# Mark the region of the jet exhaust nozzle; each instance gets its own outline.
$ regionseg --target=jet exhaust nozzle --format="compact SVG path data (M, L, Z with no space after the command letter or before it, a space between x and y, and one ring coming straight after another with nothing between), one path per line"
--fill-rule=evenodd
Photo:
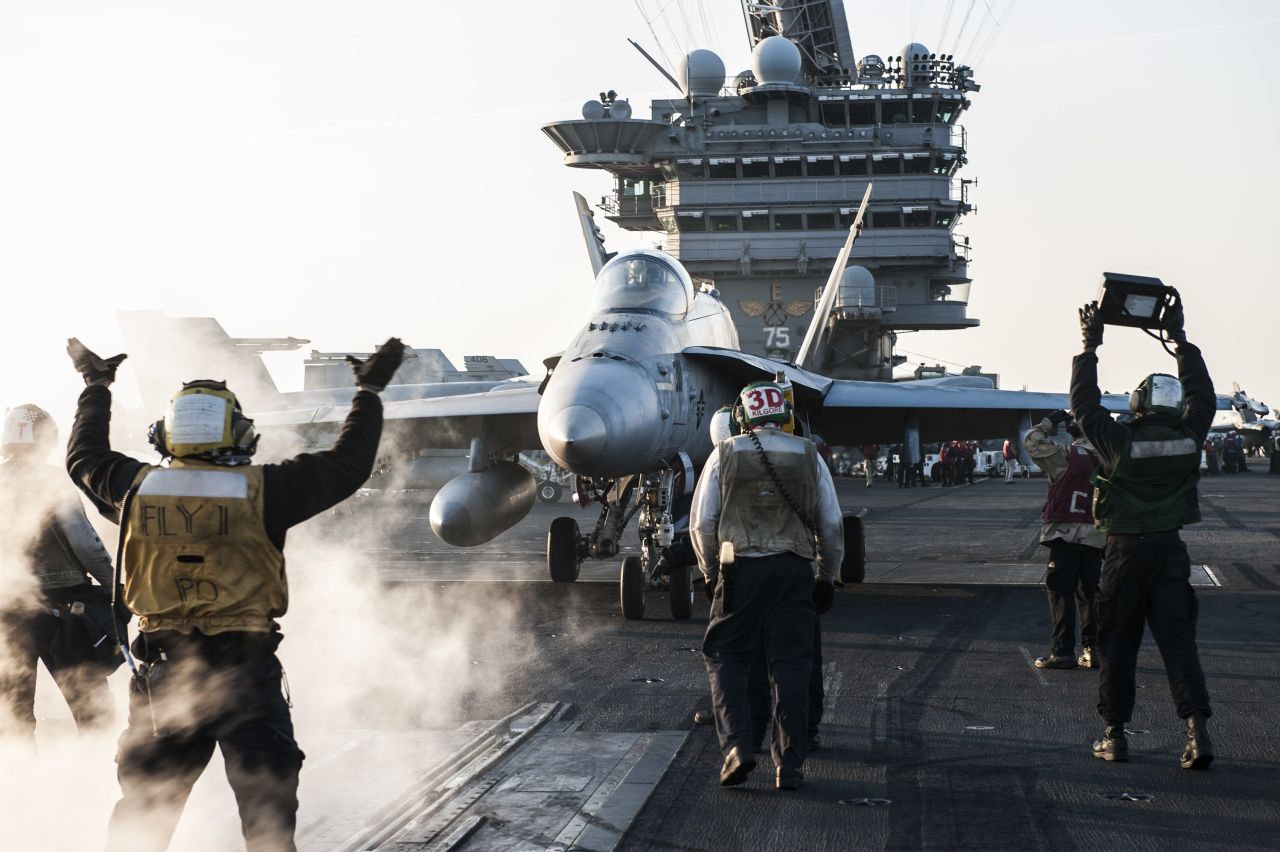
M524 468L513 462L503 461L483 471L465 473L449 481L436 495L431 504L429 518L433 532L448 544L457 547L470 547L488 542L526 517L536 501L536 485L533 476Z

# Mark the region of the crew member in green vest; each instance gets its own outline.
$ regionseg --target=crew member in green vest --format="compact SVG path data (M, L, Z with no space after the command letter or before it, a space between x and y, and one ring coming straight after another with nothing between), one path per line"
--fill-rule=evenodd
M1102 344L1103 324L1095 301L1080 309L1084 351L1074 359L1069 402L1082 430L1096 450L1101 466L1094 478L1093 516L1097 527L1107 534L1102 575L1096 599L1097 629L1096 651L1100 664L1099 713L1107 724L1103 737L1092 745L1094 756L1111 762L1128 760L1124 724L1131 720L1134 704L1137 655L1146 622L1163 656L1178 715L1186 722L1187 741L1180 762L1184 769L1207 769L1213 758L1206 720L1212 712L1195 640L1198 601L1189 582L1190 561L1178 529L1200 520L1197 488L1201 447L1211 426L1217 404L1213 386L1200 350L1186 339L1181 305L1166 312L1162 327L1175 348L1179 377L1159 373L1148 375L1130 396L1129 406L1135 416L1131 424L1117 424L1102 406L1097 379L1097 347Z
M151 428L150 439L168 465L149 465L110 449L111 383L124 354L103 360L72 338L67 350L86 383L67 450L67 471L98 509L121 524L123 601L138 618L140 634L132 645L129 723L120 740L117 765L122 795L111 816L106 849L133 852L166 849L191 788L218 746L237 801L247 850L294 850L298 776L304 756L296 741L276 650L282 638L277 620L289 606L284 551L286 530L350 497L371 475L384 419L379 393L391 379L403 356L402 342L393 337L365 362L353 360L357 390L337 441L329 451L303 454L277 464L255 465L256 430L224 382L203 380L185 383L170 401L165 417Z

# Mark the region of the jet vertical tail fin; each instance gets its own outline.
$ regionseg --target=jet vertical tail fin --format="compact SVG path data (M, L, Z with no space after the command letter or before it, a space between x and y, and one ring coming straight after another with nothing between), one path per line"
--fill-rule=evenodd
M594 214L586 200L581 194L574 191L573 195L582 232L593 271L593 277L598 274L603 266L617 254L606 251L604 245L604 237L595 222Z
M275 407L280 394L261 356L263 352L294 350L310 341L293 338L231 338L214 317L175 318L158 311L128 311L118 313L117 317L144 404L150 411L163 411L170 396L186 381L203 378L225 380L247 411L252 412Z
M818 302L815 306L811 322L796 359L797 366L809 370L818 370L822 345L825 343L827 321L834 303L854 243L861 229L873 186L869 182L850 228L848 236L833 266L831 273Z

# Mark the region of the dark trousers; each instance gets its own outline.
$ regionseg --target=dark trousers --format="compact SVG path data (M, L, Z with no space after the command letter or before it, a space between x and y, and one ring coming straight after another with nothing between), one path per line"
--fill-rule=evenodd
M0 733L12 724L14 733L30 738L34 736L36 722L34 710L38 660L44 663L65 698L79 729L109 726L113 720L113 705L107 682L112 667L103 665L96 660L88 633L77 616L56 616L46 608L6 612L0 618L0 656L5 657L3 674L0 678L0 695L9 719L0 719Z
M1050 558L1047 564L1046 585L1052 621L1050 653L1056 656L1074 656L1077 608L1080 616L1080 636L1082 646L1092 648L1096 643L1095 598L1101 572L1102 550L1084 545L1067 543L1057 538L1049 543Z
M761 746L767 733L772 716L773 698L766 655L762 652L752 666L750 672L750 700L753 746L757 750ZM815 629L811 670L808 686L808 711L806 729L806 736L810 740L817 736L825 705L825 692L823 674L821 628L820 618L815 618Z
M298 776L304 756L295 741L288 703L281 691L282 669L273 651L279 634L252 634L237 653L235 634L193 638L164 634L143 634L134 644L135 656L154 665L148 680L135 677L131 685L129 720L116 757L122 795L111 816L106 848L111 852L142 852L166 849L192 786L208 764L216 744L223 754L227 777L237 800L246 848L250 852L292 852L296 821ZM169 660L159 662L162 650Z
M749 753L753 746L750 692L750 669L762 652L767 661L773 696L773 757L777 767L800 768L806 756L809 682L811 672L816 616L812 601L814 578L812 562L790 553L756 558L742 557L728 567L716 589L703 649L711 690L717 730L722 753L736 746Z
M1096 602L1098 630L1096 651L1100 660L1099 713L1108 722L1130 722L1134 705L1137 656L1146 622L1160 650L1179 717L1186 718L1196 712L1211 716L1210 700L1198 656L1195 636L1198 607L1194 590L1189 584L1190 564L1187 551L1176 531L1139 535L1108 535L1102 575Z

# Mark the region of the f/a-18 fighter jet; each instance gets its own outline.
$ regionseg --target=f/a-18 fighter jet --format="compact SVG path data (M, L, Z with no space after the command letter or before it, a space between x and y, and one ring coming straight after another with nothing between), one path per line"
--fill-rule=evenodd
M469 471L449 481L435 496L428 515L433 529L446 543L465 548L487 542L525 518L535 500L535 481L516 461L521 450L543 448L557 464L575 475L578 500L601 506L595 526L584 533L572 517L552 521L547 540L547 566L554 582L574 582L583 560L617 557L623 529L637 516L643 553L621 560L620 583L624 616L641 618L646 587L669 583L672 616L685 619L692 612L693 582L690 569L667 570L660 554L673 538L677 500L693 490L696 473L713 449L707 420L752 381L784 377L794 390L798 429L838 445L921 441L1004 436L1027 431L1033 419L1068 406L1066 394L999 391L977 377L894 383L833 380L814 371L823 354L828 317L871 191L869 187L819 302L795 363L742 353L729 311L711 286L696 287L684 267L668 253L642 249L607 255L585 200L574 194L595 277L586 323L561 353L545 360L547 371L540 383L511 381L484 393L386 403L383 456L399 451L407 458L424 448L469 448ZM257 414L258 428L331 426L344 415L338 408ZM847 579L860 580L860 564ZM1110 402L1123 408L1124 397Z
M1267 416L1272 410L1264 403L1248 396L1237 383L1233 383L1232 395L1218 394L1217 399L1217 411L1210 431L1223 434L1235 431L1243 437L1245 450L1261 449L1265 452L1272 446L1275 434L1280 430L1280 415Z

